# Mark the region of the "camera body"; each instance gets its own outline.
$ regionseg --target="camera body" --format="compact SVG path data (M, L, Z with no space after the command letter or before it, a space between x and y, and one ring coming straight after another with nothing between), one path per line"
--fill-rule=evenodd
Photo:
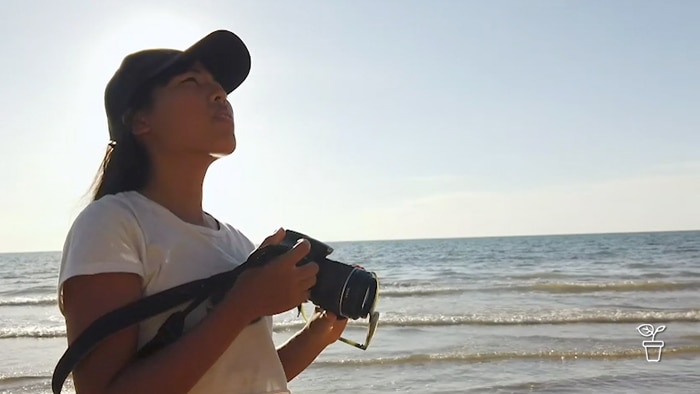
M299 239L305 239L309 241L311 246L310 251L297 265L303 265L314 261L319 267L316 284L311 288L309 300L318 306L333 313L340 318L349 318L355 320L359 318L366 318L373 311L378 293L378 282L374 273L366 271L365 269L329 259L328 256L333 252L333 248L324 243L298 232L291 230L286 230L286 236L280 244L267 246L259 249L251 255L248 259L252 265L264 264L292 249Z

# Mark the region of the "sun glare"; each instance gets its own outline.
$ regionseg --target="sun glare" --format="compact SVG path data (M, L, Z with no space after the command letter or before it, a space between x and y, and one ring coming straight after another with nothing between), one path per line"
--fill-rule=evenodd
M95 34L92 40L86 43L88 48L102 48L97 55L94 50L86 52L84 63L87 67L88 78L96 77L103 81L110 76L121 62L125 55L147 48L162 48L185 49L194 43L212 30L211 24L202 17L191 16L197 14L194 10L187 12L172 10L141 8L137 12L131 11L122 18L112 18L120 22L106 26L99 34Z

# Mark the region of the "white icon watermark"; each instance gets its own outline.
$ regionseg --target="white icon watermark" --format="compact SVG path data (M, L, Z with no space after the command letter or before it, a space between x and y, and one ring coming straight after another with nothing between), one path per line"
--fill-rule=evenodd
M662 350L665 345L664 341L656 341L656 335L666 329L666 326L662 325L659 326L655 329L653 325L649 324L643 324L637 327L638 332L643 336L652 339L641 342L645 350L646 358L647 362L659 362L661 359Z

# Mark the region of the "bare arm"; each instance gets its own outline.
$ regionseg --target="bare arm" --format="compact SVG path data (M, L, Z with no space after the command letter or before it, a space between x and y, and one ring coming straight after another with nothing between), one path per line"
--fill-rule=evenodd
M278 349L278 354L284 368L288 382L293 379L310 365L326 347L338 340L348 323L348 319L339 319L332 313L321 309L317 307L315 312L311 319L302 330L297 333Z
M278 349L278 354L284 369L288 381L290 381L306 369L318 356L326 347L327 343L323 342L319 336L315 336L307 327L293 336Z
M239 294L231 294L209 314L210 315L176 342L147 358L140 360L133 360L137 349L137 326L125 329L106 339L77 366L72 374L77 393L151 393L155 392L184 393L188 392L221 355L238 334L255 318L248 302L240 302ZM137 274L109 273L86 276L77 276L66 281L64 285L64 306L69 343L73 341L90 323L100 316L141 297L141 279Z

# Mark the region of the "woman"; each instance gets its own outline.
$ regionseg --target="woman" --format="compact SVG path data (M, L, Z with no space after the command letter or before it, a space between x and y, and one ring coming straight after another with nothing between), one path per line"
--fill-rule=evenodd
M244 44L230 31L215 31L185 51L159 49L141 51L127 56L105 89L105 103L111 140L94 188L94 200L79 214L68 233L63 252L58 289L60 309L65 317L69 344L96 318L130 302L177 285L228 270L244 261L255 245L238 230L202 210L202 184L208 168L218 158L231 154L236 148L233 115L227 96L245 80L250 70L250 56ZM136 351L153 337L169 312L121 331L102 342L73 370L73 380L77 393L288 393L287 382L304 370L324 348L339 338L347 322L325 312L316 313L308 325L277 350L272 340L272 315L287 311L307 300L318 270L317 264L295 265L310 250L306 240L272 263L244 272L223 300L215 306L206 305L187 316L186 332L174 343L145 358L135 358ZM281 229L263 241L262 245L281 242L285 231Z

